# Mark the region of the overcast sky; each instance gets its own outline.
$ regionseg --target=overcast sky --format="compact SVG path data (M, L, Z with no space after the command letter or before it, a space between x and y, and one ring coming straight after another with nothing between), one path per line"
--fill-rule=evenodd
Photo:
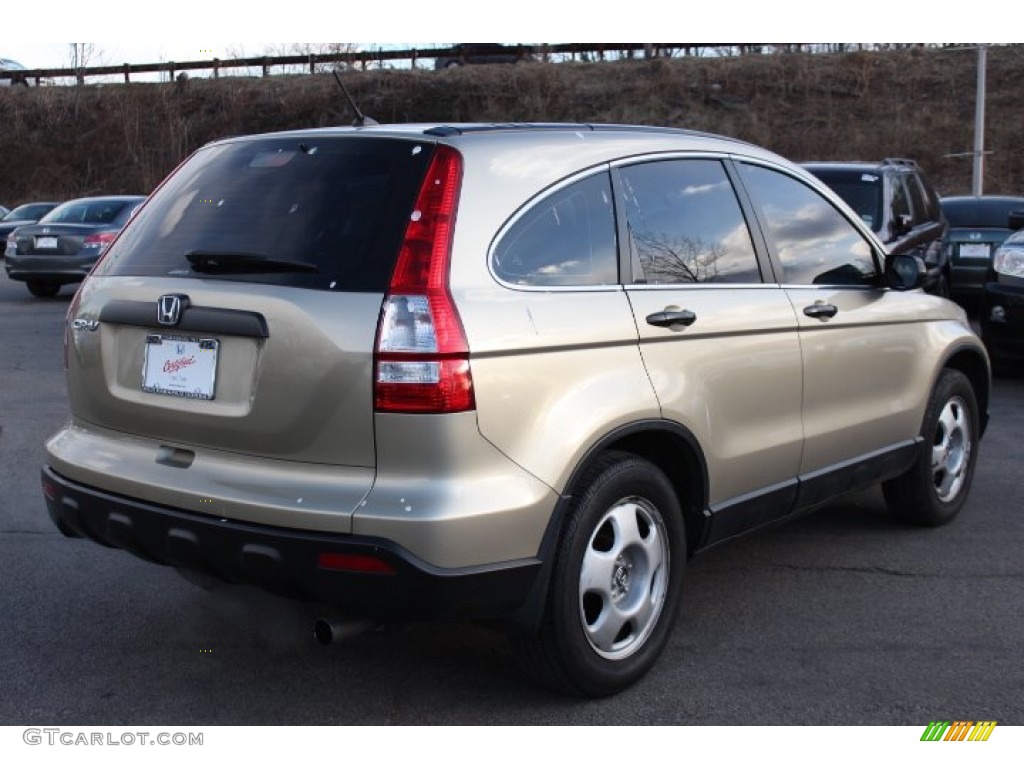
M489 40L499 42L571 42L676 40L694 42L935 42L966 41L1011 42L1016 29L994 0L974 0L968 13L944 16L936 10L923 22L919 4L869 0L846 4L822 3L815 0L719 0L713 3L631 0L623 5L544 0L517 0L513 3L483 3L478 0L446 0L440 4L415 0L386 0L374 3L350 3L343 0L304 0L300 3L218 3L214 0L175 0L169 3L140 3L136 0L94 0L86 5L61 1L48 6L5 2L0 57L13 59L30 68L70 67L69 43L47 42L39 38L104 39L118 41L96 43L93 65L139 64L256 55L272 50L285 52L289 43L229 43L212 41L230 38L254 40L302 40L317 36L339 39L387 41L364 45L398 47L432 44L393 42L401 40ZM155 42L150 39L199 40L206 42Z

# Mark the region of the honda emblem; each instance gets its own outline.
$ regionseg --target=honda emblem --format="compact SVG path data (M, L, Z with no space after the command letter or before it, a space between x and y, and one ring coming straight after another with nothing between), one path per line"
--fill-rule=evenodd
M157 320L159 324L167 326L174 326L178 324L181 318L182 313L188 305L188 296L171 294L162 296L158 299L157 316Z

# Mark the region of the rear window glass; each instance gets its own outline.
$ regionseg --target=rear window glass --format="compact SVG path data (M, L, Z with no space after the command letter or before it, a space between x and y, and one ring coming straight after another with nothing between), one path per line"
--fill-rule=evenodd
M85 224L112 224L123 212L127 214L126 208L130 205L129 201L119 200L99 200L95 201L74 201L62 204L43 217L40 223ZM130 203L132 205L138 205L141 200Z
M384 291L387 286L416 196L432 154L431 144L386 138L310 136L236 141L203 148L170 178L127 229L102 262L97 275L176 276L265 283L337 291ZM212 272L199 263L200 272L193 269L197 254L222 266Z
M0 220L7 221L34 219L38 219L55 208L57 204L26 204L17 207L11 211Z
M601 173L570 184L533 205L502 237L493 251L493 264L495 272L500 278L515 285L534 286L594 286L618 283L617 245L611 188L608 173Z
M1009 214L1014 211L1024 211L1024 198L1018 199L981 199L949 200L942 200L942 207L951 227L975 227L1007 229Z
M875 232L880 232L883 224L882 208L883 204L883 190L881 176L859 172L843 171L813 170L814 174L824 182L849 205L865 224Z

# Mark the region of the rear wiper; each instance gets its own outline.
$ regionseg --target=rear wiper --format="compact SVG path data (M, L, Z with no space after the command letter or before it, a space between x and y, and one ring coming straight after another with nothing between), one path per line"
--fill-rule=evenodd
M261 273L284 272L318 273L320 269L312 263L272 258L261 254L232 252L206 251L191 251L185 254L194 271L205 273Z

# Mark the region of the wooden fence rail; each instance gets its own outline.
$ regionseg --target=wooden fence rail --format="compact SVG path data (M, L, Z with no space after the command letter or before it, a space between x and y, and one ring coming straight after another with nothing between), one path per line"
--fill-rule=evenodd
M72 78L80 85L89 77L122 75L126 83L131 82L131 76L150 73L166 73L167 80L172 81L183 73L199 70L212 72L213 77L218 77L226 70L245 68L260 68L263 76L270 75L273 67L300 67L313 74L318 67L334 65L364 70L397 62L407 62L413 68L421 66L423 61L446 57L459 57L460 51L452 48L413 49L398 50L364 50L349 52L268 56L143 64L128 64L75 68L58 68L0 71L0 78L22 77L39 83L48 78ZM509 50L532 55L541 60L603 60L607 58L701 55L713 50L718 56L723 52L739 54L811 48L807 45L784 44L690 43L563 43L538 45L513 44L508 46Z

